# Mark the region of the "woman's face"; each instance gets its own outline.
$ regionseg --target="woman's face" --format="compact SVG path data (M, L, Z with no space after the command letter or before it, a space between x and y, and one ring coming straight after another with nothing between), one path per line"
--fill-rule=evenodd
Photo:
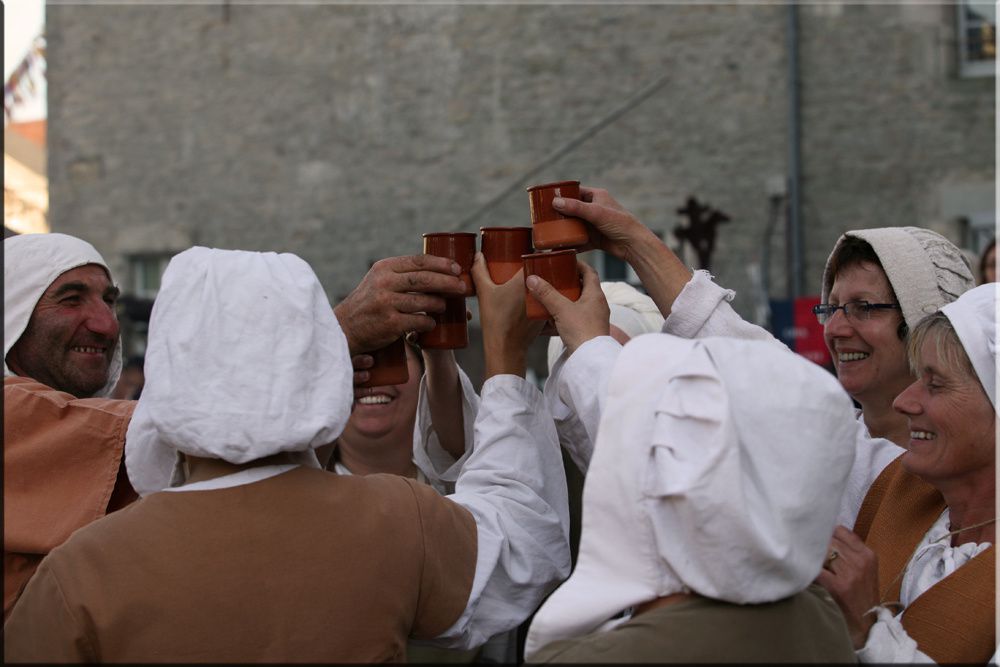
M902 463L907 470L929 482L960 479L966 474L987 469L993 475L996 443L995 426L995 411L977 378L961 370L952 370L942 365L932 336L928 336L921 350L921 375L894 400L893 407L908 418L910 429L910 438Z
M832 357L839 381L847 392L864 407L867 402L890 401L913 380L907 362L904 342L900 339L897 332L902 319L900 310L873 310L868 320L848 319L842 311L838 311L824 324L824 338ZM836 276L828 299L830 304L841 305L848 302L861 300L873 303L895 303L887 277L880 267L870 262L861 262L844 267Z
M352 411L347 428L362 437L379 438L394 432L411 443L422 369L415 350L409 344L405 345L409 378L405 384L355 389L355 398Z

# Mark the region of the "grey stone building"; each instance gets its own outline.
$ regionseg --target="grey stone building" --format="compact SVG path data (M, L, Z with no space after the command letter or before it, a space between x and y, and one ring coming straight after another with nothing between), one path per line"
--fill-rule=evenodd
M975 254L994 230L995 136L994 76L989 27L955 4L784 4L504 5L265 5L224 2L189 5L78 5L50 1L47 8L50 228L88 238L106 255L131 295L152 296L167 257L191 245L295 252L312 264L334 301L347 294L375 259L421 251L421 233L529 223L525 185L568 178L604 188L674 246L679 209L690 195L726 213L731 220L720 227L711 269L720 283L739 289L736 310L759 321L766 298L815 293L826 257L837 236L848 228L899 225L931 226ZM620 268L591 257L610 277L620 277Z

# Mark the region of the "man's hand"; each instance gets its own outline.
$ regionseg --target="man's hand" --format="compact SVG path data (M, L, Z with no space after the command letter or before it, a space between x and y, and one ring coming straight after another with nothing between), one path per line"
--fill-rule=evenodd
M445 302L441 295L464 295L465 285L458 276L461 270L458 264L450 259L429 255L415 255L382 259L374 264L356 288L340 303L334 307L335 314L347 338L350 352L355 355L384 347L409 331L425 332L433 329L435 320L425 313L438 313L444 310Z
M525 312L525 293L522 269L505 283L498 285L491 280L483 254L477 252L471 273L475 283L478 297L485 358L485 375L486 379L499 374L512 374L524 377L526 372L527 348L537 336L544 322L527 320Z
M580 346L592 338L610 334L610 310L596 271L586 263L578 261L578 267L583 279L581 297L575 302L571 301L556 290L546 281L538 276L529 276L525 282L531 293L549 312L556 329L570 355Z
M855 650L864 647L871 627L875 621L874 613L866 613L879 604L878 571L878 556L854 533L843 526L837 526L830 544L827 559L816 581L829 592L840 608L846 620Z

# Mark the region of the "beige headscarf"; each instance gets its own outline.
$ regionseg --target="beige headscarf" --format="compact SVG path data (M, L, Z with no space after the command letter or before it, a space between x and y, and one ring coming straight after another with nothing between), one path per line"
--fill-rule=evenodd
M4 376L14 375L5 362L7 354L26 329L36 304L44 292L59 276L68 271L89 264L101 266L108 274L110 281L114 282L109 269L103 258L92 245L78 238L64 234L52 233L48 234L29 234L9 237L4 240ZM122 369L121 338L116 344L109 370L108 382L94 395L98 397L109 396L117 383Z
M820 571L854 453L856 426L851 401L834 377L815 364L770 342L723 338L683 339L667 334L642 335L625 345L612 371L594 453L584 485L581 541L576 568L568 580L547 599L533 619L527 638L526 658L554 640L576 637L608 626L607 621L625 608L686 589L710 598L741 604L780 600L806 588ZM803 441L804 432L823 434Z
M976 284L968 259L960 249L936 232L916 227L888 227L847 231L838 239L824 269L822 288L822 302L827 302L835 277L831 272L831 261L847 237L854 237L865 241L872 247L880 262L900 305L905 322L911 329L924 317L935 312Z
M128 477L141 496L183 482L177 452L240 464L282 452L293 452L297 463L319 468L314 449L337 439L347 421L353 397L352 368L345 336L312 269L296 255L222 250L194 247L174 257L166 269L152 313L145 362L145 384L127 433L125 452Z

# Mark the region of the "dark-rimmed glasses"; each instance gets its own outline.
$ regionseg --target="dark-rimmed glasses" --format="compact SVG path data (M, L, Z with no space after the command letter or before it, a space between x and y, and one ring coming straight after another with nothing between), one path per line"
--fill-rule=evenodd
M820 324L824 324L839 310L843 310L846 317L850 320L868 320L874 310L900 310L899 304L893 303L872 303L862 300L854 300L841 305L827 304L819 304L813 307L812 311L817 317Z

